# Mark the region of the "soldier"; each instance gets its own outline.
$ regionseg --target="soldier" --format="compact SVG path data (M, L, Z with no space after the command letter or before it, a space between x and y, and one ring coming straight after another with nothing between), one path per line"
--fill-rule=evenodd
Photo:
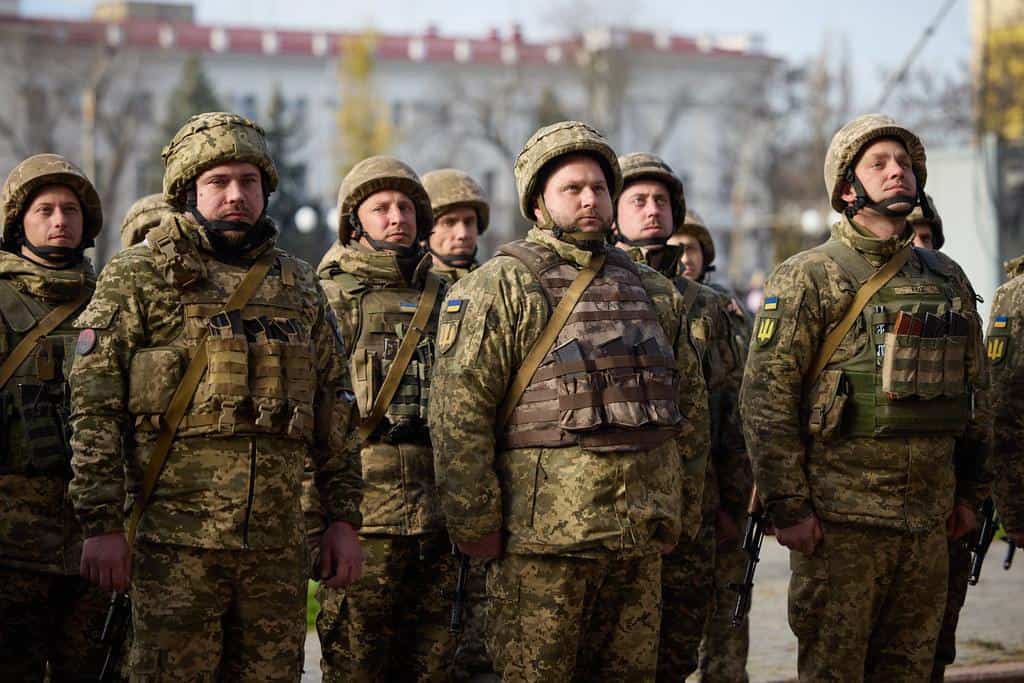
M134 202L126 214L121 227L121 233L122 249L126 249L144 240L149 230L159 225L164 215L172 211L171 207L165 202L162 193L155 193L141 198Z
M938 251L944 244L944 237L942 219L936 209L931 196L926 194L925 199L930 209L930 216L926 216L921 205L915 207L907 219L915 233L914 246Z
M771 275L757 319L742 389L741 412L760 494L781 544L791 549L790 624L799 641L799 671L801 681L928 680L943 612L947 577L946 536L958 538L974 526L974 511L988 489L984 458L990 443L987 379L974 291L960 267L943 254L911 247L913 232L905 219L921 198L926 178L925 149L917 136L885 115L869 114L850 122L833 136L825 162L825 180L833 208L843 214L827 243L786 260Z
M75 331L71 322L85 307L96 285L93 267L83 254L101 230L103 219L99 195L82 171L57 154L39 154L22 161L9 175L0 194L0 433L0 612L0 669L9 680L43 681L48 667L53 681L95 680L103 663L103 649L97 638L103 623L108 596L77 575L83 532L74 516L66 489L71 478L68 415L70 407L66 381L74 355Z
M658 681L683 681L698 668L699 645L713 605L716 544L736 544L738 535L736 519L744 515L748 496L730 484L749 467L741 447L738 459L723 446L738 439L724 437L723 426L738 429L738 420L727 421L726 405L735 406L742 372L740 353L733 342L728 315L719 293L679 273L680 255L684 248L667 244L672 233L682 228L687 215L683 185L664 160L649 154L636 153L618 157L623 176L623 190L617 201L617 235L620 245L636 262L648 264L673 281L683 298L691 334L701 352L710 401L711 431L710 463L705 482L701 530L694 542L683 538L674 550L662 560L662 620L658 659Z
M708 441L707 397L698 359L690 343L682 299L669 280L607 245L621 174L617 158L603 136L586 124L566 120L538 130L527 142L514 163L521 213L535 224L525 239L502 247L498 255L453 285L442 311L430 419L438 477L449 532L462 551L476 558L497 560L488 565L488 650L505 681L654 680L656 669L661 587L661 552L669 552L681 534L693 539L698 529Z
M433 271L451 282L455 282L479 265L476 259L479 237L489 225L489 204L482 189L471 176L457 169L440 169L423 174L423 184L431 200L433 223L427 242L428 249L433 258Z
M367 491L363 501L361 538L366 554L365 578L342 592L321 590L322 609L317 624L323 652L324 681L445 680L454 649L454 639L448 630L448 609L454 584L455 564L436 492L433 452L425 421L438 313L443 297L443 281L430 272L431 260L419 246L433 226L429 197L414 170L395 158L378 156L358 162L343 180L338 194L339 240L319 264L319 276L337 316L346 346L361 420L360 435L365 439L360 457Z
M173 208L141 243L116 255L102 272L93 301L75 324L80 330L71 380L74 468L71 493L86 534L81 573L107 591L131 588L133 641L128 663L133 680L298 680L303 664L307 567L300 496L305 458L314 463L321 502L330 523L320 540L320 569L328 584L339 586L359 578L362 559L355 530L359 524L360 481L356 448L352 447L353 399L334 317L311 266L274 248L278 230L265 215L267 199L278 183L262 130L250 120L224 112L192 116L164 150L164 198ZM134 508L126 539L123 516L126 492ZM144 477L160 476L152 495L145 501ZM162 471L152 469L165 443L170 445ZM129 543L137 521L137 534L129 556Z

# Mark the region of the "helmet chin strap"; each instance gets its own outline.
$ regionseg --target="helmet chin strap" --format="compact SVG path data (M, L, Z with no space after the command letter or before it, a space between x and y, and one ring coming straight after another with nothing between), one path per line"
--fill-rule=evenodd
M635 239L627 238L620 230L616 235L617 242L636 247L648 247L665 246L668 240L668 236L662 237Z
M556 224L547 207L542 195L538 195L537 200L538 208L541 212L543 220L537 224L538 229L550 230L555 238L588 251L601 251L609 244L613 244L614 237L609 229L598 232L586 232L581 230L575 225L567 228Z
M84 257L84 249L80 247L50 246L37 246L31 243L28 239L23 237L20 244L25 247L32 253L51 264L55 264L52 267L56 269L63 269L75 266L82 262Z
M456 268L467 268L472 265L476 257L478 249L475 247L471 253L467 254L461 254L443 255L439 253L432 248L428 246L428 250L431 255L449 267Z
M264 237L261 231L254 229L266 215L267 206L269 202L269 194L264 192L264 204L263 209L253 224L244 221L210 220L201 213L197 205L197 194L194 182L186 194L186 206L188 210L204 230L211 244L216 252L228 256L237 256L247 251L261 241ZM230 231L240 231L245 233L244 239L238 243L232 243L228 241L224 233Z
M869 208L884 216L896 218L905 217L911 213L920 200L923 205L927 204L923 200L923 189L919 189L917 195L896 195L877 202L870 198L863 184L851 168L846 171L846 179L857 193L854 201L848 205L844 212L848 218L852 218L863 208Z
M349 223L352 228L351 241L359 241L365 238L366 242L376 251L390 251L396 253L399 259L410 259L419 255L421 248L415 241L409 245L402 245L396 244L382 240L377 240L369 236L364 229L356 215L353 213L349 215Z

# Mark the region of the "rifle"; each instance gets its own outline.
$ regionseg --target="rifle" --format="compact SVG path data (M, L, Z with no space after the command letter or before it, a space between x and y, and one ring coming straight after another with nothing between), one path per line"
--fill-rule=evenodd
M1010 570L1013 562L1014 554L1016 550L1016 544L1007 537L1006 540L1008 546L1003 563L1003 570Z
M742 548L747 556L747 563L742 583L731 583L730 588L738 593L737 599L731 622L733 626L738 628L748 616L751 605L755 571L760 558L760 553L764 537L764 510L759 500L756 485L753 490L748 508L748 517L744 533Z
M470 558L468 554L462 553L453 542L452 547L452 554L459 559L459 563L457 573L456 583L450 615L449 633L458 634L462 628L462 619L465 600L465 589L470 567Z
M101 683L105 683L115 680L115 676L118 671L129 619L130 619L131 603L127 593L113 592L101 634L101 641L106 647L106 653L98 679Z
M971 558L970 573L968 579L969 585L977 585L979 580L983 563L988 550L993 540L998 526L995 519L995 509L993 500L989 498L983 502L981 510L982 514L981 526L976 540L971 550Z

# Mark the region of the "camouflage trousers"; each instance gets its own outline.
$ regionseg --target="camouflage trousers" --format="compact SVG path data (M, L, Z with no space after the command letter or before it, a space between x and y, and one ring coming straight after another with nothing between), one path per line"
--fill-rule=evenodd
M663 607L657 658L657 680L672 683L684 680L698 669L700 644L707 625L714 599L715 529L712 517L704 520L695 539L682 538L670 554L664 557L661 575Z
M715 558L714 601L700 648L700 670L702 683L748 683L746 668L749 648L749 618L739 627L732 627L732 616L738 594L729 586L742 582L746 568L747 556L737 544L725 549L718 547Z
M179 681L298 681L304 660L305 606L307 589L305 545L275 550L218 550L139 542L133 550L132 605L133 641L128 661L132 683Z
M595 559L548 555L508 555L488 565L487 584L488 605L487 644L497 670L505 682L629 681L638 683L655 680L661 591L661 557L654 549L643 554L627 557L612 555Z
M810 557L791 550L791 577L789 593L789 623L798 640L798 666L800 682L929 681L937 639L945 604L948 566L944 525L940 524L927 532L912 534L884 528L822 522L824 538Z
M24 569L0 566L0 678L11 681L42 682L49 664L51 682L95 681L102 666L105 650L99 639L110 596L80 577L39 573Z
M931 680L941 682L944 678L945 669L955 661L956 653L956 632L960 612L965 602L970 571L970 549L977 535L969 535L967 537L948 542L949 558L949 573L946 605L936 651Z
M321 586L318 595L322 605L316 624L322 650L321 666L324 683L369 681L447 681L455 647L455 636L449 632L450 608L455 586L456 562L446 533L422 536L361 536L364 559L363 579L342 591Z
M486 564L473 559L469 566L469 573L466 581L461 633L457 634L458 641L455 652L452 674L452 680L461 683L468 682L476 676L494 673L491 657L487 654L484 636L487 606L486 597Z

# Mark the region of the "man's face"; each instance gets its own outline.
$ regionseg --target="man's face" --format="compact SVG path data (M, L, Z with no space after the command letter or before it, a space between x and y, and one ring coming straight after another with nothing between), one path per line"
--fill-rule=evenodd
M474 254L479 234L477 213L473 208L466 206L458 206L441 215L435 222L433 230L429 238L429 246L432 251L442 256L466 256Z
M607 232L610 228L612 217L612 203L607 180L600 164L591 157L583 155L570 155L558 161L547 178L543 191L543 199L556 226L566 229L574 228L583 232ZM534 211L537 222L543 222L543 216L538 206Z
M47 185L37 192L23 217L23 227L26 240L35 247L61 247L76 248L82 243L84 219L80 201L71 189L63 185Z
M411 246L416 238L416 208L412 200L402 192L391 190L383 190L370 195L358 206L357 215L365 234L360 240L364 245L372 248L371 240L403 247Z
M211 168L200 174L196 181L196 204L200 214L208 220L233 221L253 226L263 212L265 200L262 185L262 175L258 167L253 164L245 162L228 162ZM240 243L245 237L246 230L229 230L221 232L228 243Z
M703 252L700 244L696 237L688 234L675 234L669 240L669 244L677 245L682 245L683 249L680 258L680 263L682 267L682 275L691 280L699 280L703 273L704 268L703 257Z
M927 223L919 222L914 222L913 227L915 234L913 241L914 246L931 250L934 250L933 234L931 226Z
M867 146L863 151L854 168L855 175L859 178L871 200L877 202L896 196L916 196L917 190L916 177L912 168L911 157L902 143L894 139L880 139ZM851 184L846 183L841 198L847 202L853 202L856 198L856 193Z
M672 207L668 190L663 183L652 180L640 180L630 184L623 192L618 201L616 218L620 234L627 239L636 240L663 239L671 234L673 226Z

